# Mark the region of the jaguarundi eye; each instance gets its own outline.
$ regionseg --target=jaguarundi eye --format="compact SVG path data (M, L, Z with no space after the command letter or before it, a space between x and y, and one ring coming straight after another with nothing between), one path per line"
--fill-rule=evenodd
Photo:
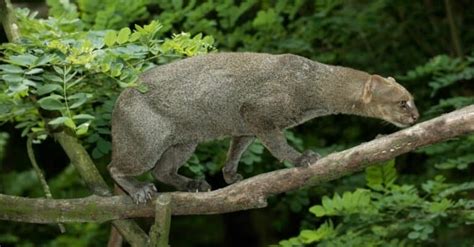
M406 110L407 108L408 110L408 105L407 101L400 101L399 104L401 108Z

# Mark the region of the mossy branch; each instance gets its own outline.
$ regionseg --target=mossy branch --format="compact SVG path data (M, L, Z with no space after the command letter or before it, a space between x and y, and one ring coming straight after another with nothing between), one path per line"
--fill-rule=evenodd
M65 132L54 133L55 140L56 139L65 151L71 162L84 180L86 184L94 194L102 196L111 196L112 194L107 184L100 174L88 153L76 137ZM146 233L135 223L129 220L117 220L112 222L114 226L129 243L133 246L148 246L149 239Z
M363 169L373 164L394 158L400 155L424 146L444 141L464 135L474 133L474 104L400 131L371 141L340 152L332 153L306 168L301 167L283 169L255 176L224 188L213 191L197 193L177 192L165 193L171 196L172 206L172 215L216 214L265 207L267 198L273 195L290 191L307 186L312 186L325 182L330 181ZM36 223L79 222L101 222L120 219L144 217L155 217L155 212L154 202L144 205L137 205L127 196L100 197L96 196L78 199L35 199L0 195L0 220L6 220Z
M155 201L155 224L151 227L149 235L150 237L150 246L155 247L169 247L168 242L171 220L171 211L172 213L171 204L172 206L171 197L169 194L160 194Z

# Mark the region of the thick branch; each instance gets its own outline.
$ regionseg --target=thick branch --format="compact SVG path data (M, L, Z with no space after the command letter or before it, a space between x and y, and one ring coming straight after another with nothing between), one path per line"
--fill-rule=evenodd
M215 214L264 207L269 196L297 189L306 186L313 186L361 170L374 163L390 159L420 147L443 141L467 134L474 133L474 104L467 107L416 125L411 127L340 152L331 154L321 159L307 168L293 168L283 169L259 175L215 191L198 193L172 192L172 212L176 215L207 214ZM136 205L126 196L101 197L95 196L79 199L52 200L48 199L34 199L0 195L0 220L7 220L37 223L74 222L100 222L118 219L154 216L154 204Z
M63 148L73 164L87 185L94 194L104 196L108 196L112 195L106 183L100 174L92 160L83 146L82 146L77 138L64 132L60 132L53 135ZM117 220L112 222L113 225L132 246L147 246L149 239L145 233L135 222L127 220Z
M108 196L112 194L108 186L100 174L92 160L87 152L81 144L77 138L64 132L54 133L54 138L58 141L77 170L81 176L85 183L94 194L102 196Z
M151 227L149 235L150 237L150 246L155 247L169 247L168 242L171 220L171 214L172 210L171 205L171 196L168 194L161 194L155 201L155 224Z

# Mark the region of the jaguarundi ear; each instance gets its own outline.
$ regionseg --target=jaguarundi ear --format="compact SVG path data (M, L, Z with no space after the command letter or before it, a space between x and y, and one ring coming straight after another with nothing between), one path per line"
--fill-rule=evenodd
M385 81L386 80L382 77L378 75L374 74L375 75L371 75L364 85L364 87L362 97L362 102L366 104L371 102L375 89L380 83L384 83Z

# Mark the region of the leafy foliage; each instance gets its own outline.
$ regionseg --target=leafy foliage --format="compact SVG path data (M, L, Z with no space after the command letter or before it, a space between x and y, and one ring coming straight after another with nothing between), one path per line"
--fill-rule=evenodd
M439 90L450 86L461 81L466 81L471 80L474 76L474 57L469 56L465 59L459 58L454 58L444 55L440 55L433 58L427 63L416 68L408 72L406 76L401 78L409 80L424 78L430 78L431 81L427 84L433 89L431 95L434 96ZM451 104L456 105L457 102L451 99ZM448 105L445 101L444 106Z
M204 32L216 38L219 48L225 50L257 51L261 52L280 53L285 52L303 55L324 62L349 64L354 67L366 68L370 63L371 69L376 68L378 73L405 70L415 63L422 63L427 56L433 56L445 50L444 43L436 42L442 37L449 37L447 24L431 18L432 24L438 26L418 25L417 21L420 16L426 16L427 11L434 14L444 14L444 10L437 5L425 6L421 1L416 3L404 1L399 2L382 0L372 1L342 1L338 0L316 1L304 0L290 1L280 0L266 1L252 0L238 1L232 0L216 1L212 0L202 1L176 1L158 0L151 3L153 7L157 6L159 10L157 16L163 23L165 31L177 32L185 30L195 33ZM385 55L383 63L372 63L379 60L381 53ZM445 24L447 28L436 28ZM465 38L474 38L466 35Z
M80 17L78 25L84 26L87 29L91 28L95 30L116 29L124 27L136 21L143 20L149 17L149 13L146 7L151 1L149 0L138 0L134 1L120 0L106 0L102 1L84 0L78 0L77 5L68 0L47 0L47 2L50 7L49 12L51 16L58 18L66 18L68 19Z
M409 71L404 79L411 80L419 80L422 78L429 80L429 85L432 89L431 97L438 93L451 90L456 86L461 89L467 84L472 81L474 74L474 57L468 56L465 58L451 58L447 56L437 56L429 61L424 65L418 66L413 70ZM429 146L418 151L420 153L428 155L427 163L431 164L440 169L450 169L455 168L460 170L464 170L474 163L474 156L471 151L474 144L474 136L471 135L447 142ZM469 105L474 104L474 96L461 91L454 96L444 99L440 99L438 104L431 106L426 112L427 117L435 116L445 112L460 108Z
M1 107L0 122L12 121L20 123L15 127L23 129L23 135L30 133L37 133L40 139L46 138L48 131L61 127L69 128L79 136L85 136L95 133L87 142L95 144L94 157L99 157L109 152L110 117L113 103L117 95L123 88L136 87L140 90L147 90L139 85L138 79L139 73L159 62L166 62L176 57L200 54L212 49L213 38L199 34L195 36L185 33L175 35L171 38L162 40L156 38L160 35L161 24L155 21L143 26L136 25L133 31L127 27L118 30L98 31L88 31L69 29L79 20L73 19L54 19L42 20L36 19L26 10L17 12L23 43L8 43L0 46L5 64L0 65L1 90L0 99Z
M317 217L331 217L314 230L302 230L298 236L280 242L280 246L291 246L318 243L318 246L379 246L383 245L396 246L412 246L430 242L433 236L441 225L448 225L452 228L473 223L474 201L458 197L465 191L474 189L474 183L470 182L460 185L445 183L445 178L439 175L433 180L429 180L422 184L422 191L415 186L406 184L400 185L394 182L398 176L392 161L382 165L374 166L366 169L367 186L371 189L357 189L353 192L346 192L341 196L337 193L331 198L324 196L320 205L315 205L308 210ZM381 179L373 174L391 174ZM334 226L335 221L341 222Z
M366 174L367 186L374 190L382 191L388 187L390 187L395 181L397 176L396 171L394 168L395 164L395 160L392 160L382 166L372 166L366 169Z

